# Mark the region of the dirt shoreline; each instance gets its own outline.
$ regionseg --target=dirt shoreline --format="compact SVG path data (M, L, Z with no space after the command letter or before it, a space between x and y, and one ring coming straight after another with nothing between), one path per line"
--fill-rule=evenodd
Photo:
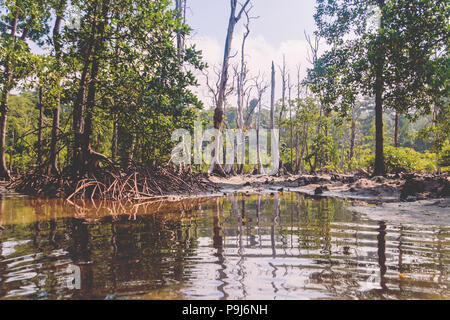
M302 175L286 177L273 177L246 175L227 178L211 177L210 180L224 193L236 192L253 193L297 192L316 197L328 197L349 200L351 204L350 209L358 213L363 214L372 219L405 223L418 223L450 226L450 177L446 175L431 175L413 174L393 175L386 177L370 177L366 175L346 175L323 174L319 175Z
M203 176L202 180L207 188L196 188L185 192L178 190L159 196L154 196L146 200L165 201L178 201L192 198L207 197L215 197L237 192L252 194L273 194L277 192L296 192L315 197L329 197L346 200L351 203L351 210L367 216L372 219L393 221L405 223L420 223L445 225L450 226L450 175L403 174L384 177L373 177L363 174L356 174L331 174L274 176L260 175L243 175L226 177L212 176L208 177ZM4 194L5 184L0 183L0 194Z

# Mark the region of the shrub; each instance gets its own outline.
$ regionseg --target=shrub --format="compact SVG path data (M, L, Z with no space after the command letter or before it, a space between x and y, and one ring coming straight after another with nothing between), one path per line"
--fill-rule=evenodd
M450 144L447 143L439 154L438 161L438 165L441 167L443 167L444 171L448 171L450 168Z
M422 154L410 148L397 148L390 146L386 146L384 149L385 164L387 173L416 172L435 172L437 168L436 165L437 159L436 154L429 153ZM366 158L365 163L368 168L374 168L374 154L372 154Z

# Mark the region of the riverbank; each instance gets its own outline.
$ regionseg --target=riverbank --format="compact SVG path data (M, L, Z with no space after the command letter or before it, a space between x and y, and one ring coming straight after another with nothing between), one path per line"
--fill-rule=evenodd
M101 198L111 200L149 201L153 200L176 201L191 198L219 196L236 192L251 194L273 194L277 192L296 192L315 197L328 197L349 200L354 211L376 219L392 219L405 222L412 221L430 224L436 223L450 225L450 175L411 174L391 175L384 177L371 177L363 173L349 174L286 175L282 176L245 175L222 177L183 171L165 171L159 171L157 175L146 174L142 171L128 174L117 175L109 182L90 179L81 180L75 187L70 188L68 183L63 183L61 179L28 175L26 180L18 180L8 185L1 183L0 188L4 191L6 187L15 189L19 192L35 196L72 199L81 198Z
M359 174L352 175L338 174L321 174L319 175L303 175L274 177L270 177L263 175L253 175L233 176L228 178L224 178L215 176L210 177L210 181L222 191L227 192L237 191L244 192L289 191L299 192L316 196L326 196L375 202L390 202L403 201L412 202L420 200L444 198L450 196L450 175L436 175L414 174L392 175L385 177L371 177L367 175Z
M307 175L283 177L254 176L250 175L229 177L231 178L212 177L209 179L225 193L232 192L257 193L290 192L297 192L316 197L329 197L349 200L353 211L366 215L372 219L379 220L387 220L407 223L411 222L429 224L450 225L450 175L405 174L399 175L390 175L386 177L372 177L362 174L351 175L339 174L322 174L320 175Z

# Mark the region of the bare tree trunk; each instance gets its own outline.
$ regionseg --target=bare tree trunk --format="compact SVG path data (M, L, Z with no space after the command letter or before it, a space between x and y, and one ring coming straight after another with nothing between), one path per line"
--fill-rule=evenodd
M283 54L283 63L282 68L280 68L282 79L282 104L279 115L280 133L279 139L281 142L281 123L283 115L283 113L286 103L286 97L287 81L287 77L286 64L285 57Z
M344 167L344 163L345 147L346 136L345 133L345 127L344 130L341 143L341 169L345 168Z
M88 81L88 73L90 65L90 59L95 39L96 29L95 23L91 21L92 25L91 33L84 56L84 65L81 76L78 90L73 109L73 131L74 135L72 165L72 173L75 175L82 173L83 169L82 148L84 124L84 116L86 100L86 94ZM95 16L97 13L97 1L94 7L94 12L89 12L90 16Z
M13 151L15 147L15 130L13 127L12 132L11 146L9 156L9 171L12 172L13 155Z
M378 49L377 58L375 69L376 74L375 85L375 122L376 132L375 161L375 165L373 175L376 176L381 175L385 175L384 155L383 144L383 98L384 84L383 71L384 67L385 51L383 47ZM382 8L384 5L384 0L378 0L379 7ZM383 27L383 19L381 22L381 27Z
M261 119L262 99L263 95L267 88L267 85L264 84L264 80L262 79L259 83L257 78L255 81L255 86L257 90L258 94L258 110L256 122L256 127L257 149L257 170L258 174L264 174L264 171L261 158L260 143L260 129Z
M61 82L59 74L57 78L58 91L56 103L55 107L53 111L52 135L51 139L50 156L50 163L49 172L53 174L58 174L59 170L57 161L58 157L58 137L60 121L61 95L60 90ZM57 68L59 70L61 66L61 41L60 32L61 24L63 17L64 9L66 4L66 0L62 0L56 10L57 14L53 31L53 38Z
M179 58L181 62L183 58L183 51L184 47L185 39L184 35L180 33L177 33L177 48L178 58ZM186 4L186 0L175 0L176 9L178 18L182 18L184 21L185 16L184 15ZM180 66L181 68L182 66L182 62Z
M238 107L236 121L238 132L243 132L244 126L244 117L243 112L244 106L244 102L246 91L246 83L248 71L245 59L245 49L246 41L250 33L250 18L248 13L249 11L245 11L247 21L245 25L245 29L241 46L241 53L240 70L236 71L237 75L237 105ZM241 164L237 171L240 175L243 170L243 164L245 161L245 151L241 160ZM234 160L236 160L238 156L238 148L237 141L233 142L235 146L234 151ZM226 172L232 171L233 167L229 168L227 164ZM244 144L245 149L245 141L240 141Z
M224 106L226 89L228 78L228 70L234 30L237 23L241 18L242 14L250 2L250 0L247 0L242 6L238 14L236 15L238 0L230 0L231 8L225 44L224 55L220 80L217 104L214 113L213 122L214 120L214 128L219 131L222 125L224 113ZM215 147L212 152L210 173L215 172L222 175L226 175L219 162L219 157L218 153L219 149L219 133L215 138Z
M93 130L92 125L93 110L95 105L95 98L97 87L97 77L99 72L101 52L104 50L104 40L103 38L110 1L109 0L95 1L94 8L94 16L96 16L99 1L101 4L100 20L92 22L91 36L85 56L85 63L81 77L80 86L74 106L73 119L73 125L75 137L73 163L73 175L82 175L93 170L97 166L99 161L106 161L111 162L105 156L93 151L90 145L90 141ZM89 81L87 81L89 68L90 66Z
M13 80L13 69L14 59L8 55L5 62L5 76L6 82L2 93L0 107L0 178L9 180L11 176L6 164L5 151L6 141L7 119L9 108L9 92L10 92ZM19 13L22 4L20 0L16 2L15 10L11 26L11 38L12 44L14 47L17 29Z
M376 176L385 174L384 160L383 143L384 138L383 137L383 124L382 95L383 91L382 86L382 71L377 71L376 88L376 95L375 118L376 133L375 160L375 166L373 174Z
M108 22L104 20L106 19L109 6L109 0L102 0L102 8L101 10L103 19L100 20L96 31L97 40L95 41L92 64L88 89L86 105L86 114L84 131L83 136L83 142L82 149L83 157L84 161L88 161L90 157L91 153L90 146L90 139L93 131L92 122L93 112L95 105L95 97L97 90L97 79L99 71L100 61L100 55L104 48L104 41L103 37L106 23Z
M293 171L293 128L292 109L291 96L291 92L290 75L288 75L288 96L289 114L290 134L290 169L292 173Z
M283 117L283 112L286 105L286 97L287 81L287 77L286 64L285 57L283 54L283 64L280 70L282 78L282 105L280 109L278 121L279 123L279 131L280 129L279 138L279 145L281 145L281 138L283 130L282 129L281 124ZM282 173L280 172L284 170L285 170L281 157L280 156L279 163L279 170L278 174Z
M309 125L305 122L303 125L303 141L301 153L301 171L304 172L305 170L305 150L307 150L307 144Z
M111 151L112 157L112 161L115 162L117 158L118 142L118 115L116 114L114 114L113 133Z
M127 164L127 169L128 169L132 166L133 162L135 148L136 142L136 133L133 133L132 136L132 141L130 149L128 153Z
M395 124L394 141L394 147L398 148L398 142L399 126L399 116L397 111L395 114Z
M43 137L44 117L44 109L42 93L42 87L39 87L38 90L39 115L38 132L38 144L37 165L41 166L42 161L43 149Z
M351 133L350 144L349 161L351 162L353 158L354 154L354 150L356 134L356 122L354 118L352 118L351 127Z
M261 158L260 149L260 132L261 112L261 103L262 105L261 99L259 99L258 106L258 111L256 127L257 148L257 173L259 174L263 174L263 170Z
M270 118L270 129L274 129L274 122L275 102L275 70L274 63L272 60L271 75L271 91Z
M295 144L296 152L296 161L295 172L298 174L301 168L301 159L299 155L300 142L299 129L296 120L296 146ZM299 64L297 67L297 99L296 103L297 107L296 112L296 119L298 116L300 106L301 90L301 78L300 73L301 67Z

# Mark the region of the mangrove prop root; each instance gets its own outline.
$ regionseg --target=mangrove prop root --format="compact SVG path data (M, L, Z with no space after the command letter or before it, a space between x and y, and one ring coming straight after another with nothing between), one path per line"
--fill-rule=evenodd
M169 166L156 168L135 168L131 171L125 171L115 168L97 168L95 173L75 179L70 173L63 173L59 175L48 175L44 170L36 169L19 177L9 184L9 188L25 194L44 197L63 197L69 199L131 200L136 201L142 201L176 194L193 195L198 193L216 191L215 185L201 174L192 172L189 168Z

